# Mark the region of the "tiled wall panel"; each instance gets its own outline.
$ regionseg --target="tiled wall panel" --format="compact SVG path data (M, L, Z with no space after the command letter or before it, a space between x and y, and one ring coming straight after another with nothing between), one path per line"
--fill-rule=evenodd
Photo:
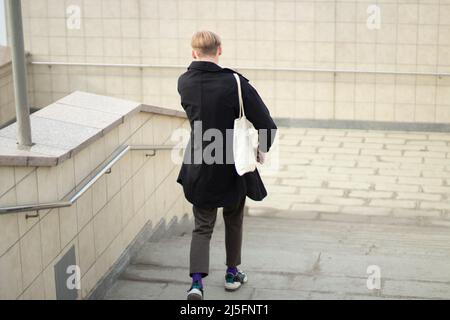
M39 217L26 219L25 213L0 215L0 299L56 299L55 286L54 266L71 247L75 246L77 264L81 271L81 288L79 298L85 298L108 271L146 223L150 222L154 227L162 220L168 222L175 217L181 218L188 210L188 206L182 194L182 189L175 186L179 167L170 160L170 151L160 151L153 157L145 157L145 151L132 151L113 166L111 174L103 176L71 207L41 212ZM118 147L124 144L160 144L169 143L172 130L186 125L184 119L143 113L138 113L131 118L59 166L50 168L0 167L0 206L55 201L61 199L78 185ZM166 165L161 169L162 160Z
M100 63L113 63L187 66L191 60L189 42L194 31L201 29L212 29L223 37L223 54L221 62L224 66L237 67L250 78L266 101L275 116L297 118L424 122L449 122L450 101L443 98L448 90L448 77L429 76L424 86L422 77L414 75L323 73L272 71L255 72L245 68L334 69L419 73L450 73L450 0L407 1L395 0L372 1L330 0L313 1L265 0L82 0L68 1L46 0L25 0L24 5L27 45L35 60ZM185 69L167 68L121 69L84 67L55 67L47 72L40 66L35 68L36 80L35 96L37 106L42 106L74 90L79 89L144 101L148 103L180 109L176 87L176 79ZM80 8L79 29L73 14L74 5Z

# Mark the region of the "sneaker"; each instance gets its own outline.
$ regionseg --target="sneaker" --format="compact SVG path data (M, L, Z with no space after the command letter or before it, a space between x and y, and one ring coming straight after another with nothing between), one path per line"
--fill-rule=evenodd
M244 272L240 271L239 270L235 276L233 273L227 273L225 276L225 290L230 291L235 291L240 288L242 284L246 283L248 280L247 276Z
M191 287L188 291L187 300L203 300L203 289L199 283L198 282L194 282Z

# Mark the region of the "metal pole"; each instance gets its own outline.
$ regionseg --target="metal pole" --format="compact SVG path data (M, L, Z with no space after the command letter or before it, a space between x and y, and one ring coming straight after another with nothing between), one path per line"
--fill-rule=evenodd
M5 0L8 25L8 30L10 33L9 38L11 50L13 75L17 126L17 141L19 146L32 146L30 118L30 113L27 96L27 79L23 32L21 6L21 0Z

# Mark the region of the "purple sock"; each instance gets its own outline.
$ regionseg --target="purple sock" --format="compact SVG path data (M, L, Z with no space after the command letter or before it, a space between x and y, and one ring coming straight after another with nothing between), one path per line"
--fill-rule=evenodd
M233 273L231 274L236 275L238 273L238 269L235 267L228 267L226 273Z
M192 276L192 282L194 283L198 281L198 283L199 283L201 287L203 287L202 280L202 274L200 273L194 273Z

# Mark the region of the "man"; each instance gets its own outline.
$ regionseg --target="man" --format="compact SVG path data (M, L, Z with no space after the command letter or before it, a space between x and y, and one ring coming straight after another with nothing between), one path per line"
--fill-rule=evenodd
M257 170L241 176L237 174L233 160L229 161L230 153L232 159L232 131L235 119L239 117L239 104L237 83L234 75L235 71L218 66L219 57L222 53L221 41L218 35L209 31L202 31L194 34L191 43L193 61L178 81L178 91L181 97L181 103L191 124L191 136L177 182L182 185L186 199L193 204L193 210L195 225L192 235L190 254L190 275L192 279L192 285L188 292L188 300L203 300L204 289L202 279L209 274L209 248L218 208L222 206L225 228L226 262L225 289L231 291L237 290L247 279L246 274L237 268L241 263L242 230L243 214L246 196L258 202L268 195ZM274 139L277 128L266 106L256 91L243 76L239 75L241 84L245 115L259 132L259 159L268 151ZM211 137L208 133L212 131L220 133L221 137ZM211 146L223 141L222 146L211 151ZM214 160L206 159L207 155Z

